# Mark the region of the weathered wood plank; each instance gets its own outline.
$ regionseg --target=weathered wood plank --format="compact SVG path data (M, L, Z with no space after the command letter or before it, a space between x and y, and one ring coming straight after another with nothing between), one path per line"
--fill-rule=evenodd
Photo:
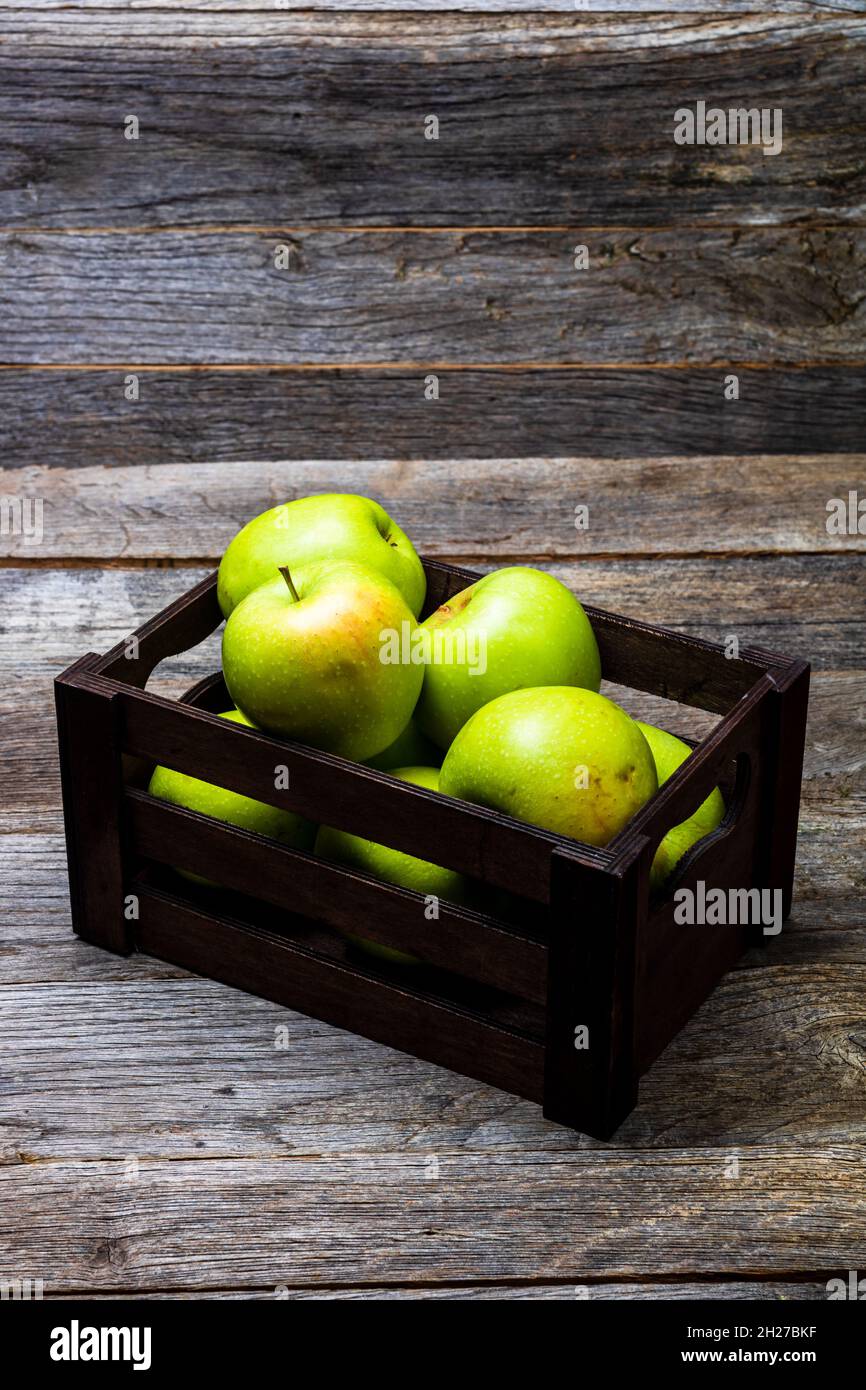
M0 890L0 985L80 982L83 986L111 982L182 978L184 971L146 956L120 957L91 947L73 936L69 911L65 851L59 812L45 813L39 831L15 832L8 829L9 816L3 817L0 853L3 880ZM752 970L784 966L812 968L817 959L828 966L866 965L866 890L862 875L865 815L852 824L849 817L826 829L815 816L807 784L800 840L794 913L780 938L768 952L753 952L737 968Z
M198 572L148 571L4 571L0 579L4 622L0 637L0 663L7 674L0 685L9 784L16 790L0 814L2 871L2 973L5 980L79 978L93 968L99 978L135 977L135 967L94 952L92 968L69 932L50 677L86 649L107 649L199 577ZM769 558L725 562L726 593L734 598L727 612L707 611L706 595L715 580L714 562L604 562L554 568L565 581L600 605L623 608L696 634L723 638L732 627L741 640L805 652L820 665L846 659L861 665L862 591L856 559ZM861 960L863 947L856 934L864 913L857 903L866 890L863 873L866 692L862 670L816 672L811 705L811 733L807 747L795 917L783 940L784 960L807 961L815 956ZM698 737L713 721L664 702L613 690L634 713ZM216 637L194 654L174 660L156 676L159 690L175 696L220 660ZM821 618L814 626L805 601L817 586L821 595Z
M794 914L781 939L768 954L748 957L748 969L778 963L809 965L816 961L866 963L866 878L863 867L866 856L866 752L863 745L864 679L861 673L848 676L821 676L816 680L801 813ZM39 689L27 683L18 690L38 711L9 743L7 763L9 782L19 789L0 815L0 921L0 979L6 981L138 978L141 970L161 976L179 973L168 967L133 963L98 952L90 954L71 935L53 731L48 704L39 707ZM644 703L635 703L634 712L684 733L701 731Z
M631 456L615 461L593 457L466 459L369 459L357 462L282 457L282 461L213 462L126 466L118 413L112 450L119 466L47 467L44 432L25 440L23 421L15 437L34 463L15 469L15 450L6 453L0 475L0 495L10 498L43 500L43 534L37 539L6 524L0 537L0 556L43 563L57 560L214 562L243 523L269 506L312 492L355 492L376 497L393 512L420 551L438 559L485 564L517 559L590 564L594 557L711 556L714 575L736 555L778 551L849 555L864 552L866 537L828 534L828 502L857 490L866 497L866 454L832 455L660 457L649 461ZM223 424L238 455L247 437ZM57 435L65 425L62 399L54 399ZM589 508L587 529L576 529L580 505ZM77 422L83 436L89 419L83 408ZM162 405L152 405L152 420L161 416ZM754 570L759 585L767 568ZM167 442L159 457L175 452ZM142 408L127 402L129 413Z
M9 11L0 63L0 110L7 150L0 202L0 224L34 226L363 223L370 225L476 225L480 214L485 225L679 225L687 221L753 222L861 217L866 184L863 111L843 94L856 90L866 42L866 22L858 14L729 15L722 6L714 16L655 15L652 24L620 15L515 15L491 24L469 14L184 13ZM757 146L678 146L673 141L674 113L691 93L705 93L724 108L755 104L782 108L788 137L783 156L766 158ZM125 140L122 121L130 112L140 119L139 141ZM440 118L439 140L425 139L425 117Z
M852 228L820 231L748 227L744 230L588 234L589 270L576 270L574 233L294 233L252 233L74 234L14 232L0 236L0 361L19 363L250 363L309 364L478 363L688 364L837 362L866 357L866 230Z
M179 973L168 966L131 962L86 949L71 936L57 774L55 730L49 695L49 672L31 666L0 686L0 707L8 733L5 750L8 783L16 790L0 812L0 980L137 979L142 971L162 977ZM815 959L866 963L866 879L863 868L866 851L866 805L864 723L866 712L866 679L861 672L816 673L813 689L802 804L794 917L771 953L749 957L752 967L779 961L811 965ZM708 721L665 703L612 690L634 713L678 732L699 737ZM186 673L160 679L160 689L177 696L200 672L192 663ZM52 666L58 654L50 647L44 656ZM82 603L78 613L86 621L87 608Z
M813 734L806 751L805 780L830 785L838 805L860 809L859 779L865 765L862 563L857 558L768 557L725 561L726 589L719 589L709 613L705 594L718 572L712 561L606 561L551 569L586 601L670 625L676 630L721 641L734 634L741 643L767 646L812 660L816 668L811 704ZM107 650L205 574L194 570L4 570L0 571L3 620L0 626L0 706L6 719L8 757L22 760L16 804L36 814L57 806L56 753L50 678L87 650ZM219 665L219 632L193 651L172 659L157 669L151 687L173 698ZM619 688L611 691L630 708L699 736L711 726L711 717ZM820 586L822 613L813 615L802 603L814 583Z
M678 455L844 453L863 451L866 374L860 367L737 369L739 399L725 399L729 373L722 367L666 369L640 368L418 369L141 369L132 364L108 369L40 368L0 369L0 449L13 466L47 463L66 466L182 463L277 458L351 461L376 457L389 460L477 458L494 461L543 455L572 456L578 448L600 457L632 458ZM139 400L126 399L130 372L138 375Z
M861 367L737 368L739 399L726 399L729 373L725 368L444 368L431 363L430 369L152 368L120 363L113 368L0 368L0 449L10 465L109 466L284 458L351 461L376 457L389 460L477 458L495 461L543 455L573 456L577 450L614 458L862 452L866 373ZM138 376L138 400L127 399L130 373Z
M152 958L140 956L123 957L87 945L73 934L70 912L65 843L60 808L32 818L22 811L21 819L39 821L25 832L10 831L8 819L0 823L0 862L3 877L0 886L0 985L60 981L90 985L125 980L140 982L144 979L178 979L186 973L178 968Z
M289 1300L380 1300L385 1301L429 1299L463 1301L570 1301L579 1300L602 1301L698 1301L709 1300L810 1301L827 1300L827 1283L777 1282L770 1280L759 1283L745 1282L730 1283L713 1280L700 1283L685 1284L665 1281L637 1283L593 1283L570 1285L549 1284L461 1287L450 1289L357 1290L334 1292L310 1292L288 1291Z
M862 1248L863 1197L853 1178L863 1161L863 1147L854 1143L794 1149L780 1162L775 1147L755 1147L736 1179L726 1179L720 1153L630 1154L622 1151L515 1154L506 1150L438 1155L440 1181L430 1180L426 1155L356 1154L327 1157L141 1164L133 1181L123 1163L63 1162L0 1168L1 1262L23 1277L43 1277L56 1293L66 1289L202 1288L209 1284L273 1286L321 1281L405 1282L421 1276L429 1282L550 1276L578 1281L594 1274L627 1278L636 1273L754 1275L805 1267L834 1274L856 1267Z

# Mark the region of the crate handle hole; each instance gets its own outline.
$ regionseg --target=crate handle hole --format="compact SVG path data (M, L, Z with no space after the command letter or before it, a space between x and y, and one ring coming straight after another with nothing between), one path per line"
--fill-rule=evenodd
M652 896L654 907L673 895L685 877L706 851L733 833L747 803L752 780L752 760L747 752L736 755L735 761L734 785L722 820L718 826L693 844L678 863L670 876Z

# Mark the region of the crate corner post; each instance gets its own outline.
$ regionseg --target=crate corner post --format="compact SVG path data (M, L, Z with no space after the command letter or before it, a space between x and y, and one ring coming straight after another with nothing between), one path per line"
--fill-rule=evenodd
M543 1112L546 1118L603 1141L610 1138L637 1103L638 1074L635 1041L637 946L647 905L647 841L641 838L624 864L590 866L566 850L553 850L551 867L550 932Z
M773 685L768 701L770 724L770 773L765 793L765 838L762 848L761 885L782 892L782 918L785 922L790 915L792 904L810 682L810 664L799 659L777 676L773 674Z
M130 954L135 946L133 924L126 916L122 800L122 764L117 693L108 682L93 673L92 667L97 658L91 653L54 679L54 687L73 932L88 942L120 954Z

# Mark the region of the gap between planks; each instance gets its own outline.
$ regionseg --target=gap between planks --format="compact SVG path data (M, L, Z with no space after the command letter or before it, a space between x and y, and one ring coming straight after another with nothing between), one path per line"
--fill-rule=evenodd
M391 235L558 234L664 234L674 231L678 234L729 232L765 232L775 235L820 231L840 231L866 229L866 221L839 219L814 221L807 219L790 223L759 222L695 223L668 225L616 223L602 224L454 224L432 225L312 223L299 225L279 224L207 224L71 226L0 224L0 236L43 236L220 235L266 235L308 236L320 234Z
M22 555L14 556L0 556L0 569L31 570L57 570L110 569L134 571L153 569L217 569L221 555L202 557L141 556L117 557L43 557ZM572 557L577 564L581 558L593 563L666 560L699 560L716 561L775 558L799 558L806 559L835 558L863 553L864 548L849 545L836 548L825 547L820 550L807 550L791 548L740 550L693 550L677 553L659 551L595 552L585 557ZM495 559L497 566L529 564L526 554L496 554L496 556L449 553L447 563L468 568L483 566ZM559 554L534 554L530 557L532 564L560 564L569 558Z
M370 1281L344 1283L331 1281L306 1284L280 1284L288 1293L305 1294L352 1292L386 1292L502 1290L608 1287L620 1285L659 1288L698 1285L710 1289L714 1286L781 1285L826 1284L828 1280L839 1276L838 1268L814 1271L770 1273L755 1271L741 1276L741 1272L702 1274L687 1272L672 1275L618 1274L607 1276L596 1274L583 1279L545 1274L530 1278L462 1280ZM156 1295L205 1297L222 1294L261 1294L273 1298L274 1284L229 1285L127 1287L136 1298ZM54 1293L45 1291L45 1301L79 1298L114 1298L125 1291L114 1288L97 1288L90 1285Z
M777 373L800 371L866 368L866 358L834 360L831 364L817 359L781 364L775 361L719 360L662 363L648 362L538 362L528 361L508 363L478 361L470 363L431 361L404 361L320 363L314 362L289 364L277 362L167 364L124 362L54 363L41 364L8 362L0 363L0 372L56 373L61 372L97 373L106 371L172 374L251 373L391 372L395 373L432 372L466 373L583 372L602 374L624 371L637 372L689 372L731 369Z

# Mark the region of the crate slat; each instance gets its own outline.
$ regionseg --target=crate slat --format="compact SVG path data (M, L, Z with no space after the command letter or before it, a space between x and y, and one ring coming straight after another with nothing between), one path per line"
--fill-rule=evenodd
M725 714L752 688L763 673L789 666L789 659L751 647L742 647L736 659L728 658L720 644L584 605L598 641L605 680L719 714Z
M440 901L437 921L425 918L423 896L376 881L368 876L181 807L170 805L134 788L126 788L125 801L130 850L164 865L185 868L231 889L324 922L333 927L421 957L428 963L543 1005L546 997L547 951L543 944L523 938L473 912Z

